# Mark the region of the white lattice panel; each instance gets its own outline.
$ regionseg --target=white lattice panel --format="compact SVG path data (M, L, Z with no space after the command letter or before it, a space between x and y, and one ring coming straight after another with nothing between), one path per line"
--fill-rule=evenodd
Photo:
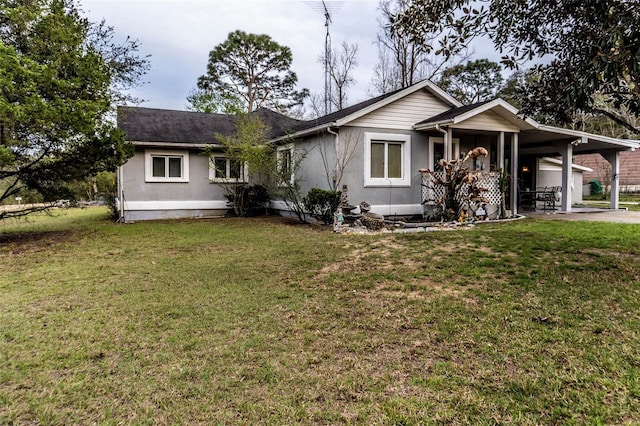
M488 204L500 205L502 194L500 193L499 182L499 173L484 173L479 176L478 187L484 188L488 191L482 193L482 196L487 198L489 200ZM433 177L428 173L422 173L422 202L425 203L431 202L436 203L445 195L445 188L441 185L436 184ZM468 192L468 184L464 184L459 194ZM442 172L436 172L435 174L437 178L442 178ZM457 193L455 197L459 199L459 195Z

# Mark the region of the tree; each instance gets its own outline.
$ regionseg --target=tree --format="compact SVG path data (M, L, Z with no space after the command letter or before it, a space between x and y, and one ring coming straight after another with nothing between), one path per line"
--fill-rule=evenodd
M450 67L444 70L438 84L441 88L464 104L470 104L484 101L495 97L501 87L503 80L501 73L502 67L498 63L490 61L487 59L480 59L475 61L470 61L463 65L461 64Z
M300 179L295 175L306 155L305 151L297 151L292 147L281 150L267 143L270 129L257 114L245 113L236 116L236 132L231 135L215 135L219 143L224 146L225 164L229 160L229 166L239 171L234 174L238 177L221 183L228 199L236 214L242 216L246 215L257 207L252 201L265 202L272 196L281 199L296 215L302 222L306 221L303 200L300 190ZM211 148L206 148L205 153L209 155L215 154ZM243 177L244 172L249 175Z
M269 132L269 128L256 114L237 114L236 119L236 132L231 135L215 135L218 142L224 146L225 158L221 157L221 167L216 163L214 156L212 161L214 166L222 169L229 167L233 178L220 184L225 191L225 195L237 216L246 216L258 207L254 201L268 201L266 200L255 200L254 195L259 193L255 188L259 185L266 189L266 185L275 162L273 151L267 144ZM204 151L209 155L213 154L212 149L208 148ZM225 170L220 170L222 176L226 175ZM257 184L251 187L251 183ZM248 172L249 176L244 175Z
M82 180L104 170L114 170L132 154L132 148L125 143L124 135L111 120L114 102L129 99L120 90L134 83L148 69L148 59L137 57L137 43L128 39L123 43L115 43L113 30L102 23L94 24L82 17L78 8L72 0L0 0L0 188L0 202L24 193L34 194L47 205L0 212L0 219L15 216L20 216L50 207L52 202L61 198L72 198L68 182Z
M323 113L326 114L336 110L340 110L346 107L346 102L348 98L347 89L356 82L353 76L353 68L357 66L358 44L350 44L345 41L340 45L340 50L338 51L332 49L327 60L323 55L319 58L319 62L323 63L327 62L329 73L331 87L329 103L332 109ZM317 109L312 99L312 109Z
M418 38L425 32L442 31L446 34L440 42L439 51L448 55L478 35L488 35L503 54L503 62L513 68L522 62L536 59L545 62L534 66L539 79L531 86L523 106L526 114L539 112L553 116L560 123L570 123L574 113L579 111L603 114L636 134L640 133L640 129L613 111L624 109L638 117L640 110L640 9L635 1L613 0L549 1L541 0L510 2L499 0L484 0L480 2L469 0L414 0L409 8L394 24L402 28L409 27L413 37ZM601 108L597 96L604 96L607 104L614 108Z
M210 90L202 89L196 87L190 91L187 97L187 102L186 109L190 111L209 113L234 114L239 114L243 112L243 106L241 101L229 94L215 92Z
M439 32L424 32L418 36L414 29L415 25L408 21L403 21L401 26L395 24L398 20L412 5L412 0L380 0L380 7L383 16L379 22L382 31L378 33L376 42L378 49L378 62L374 68L374 76L371 84L374 94L385 93L409 86L424 79L432 78L440 72L446 65L468 56L464 54L464 48L457 49L447 58L435 54L432 46L440 36Z
M297 75L290 70L292 58L290 49L275 42L267 35L248 34L242 31L238 30L229 34L227 40L217 46L210 52L206 75L201 76L198 81L198 88L206 92L218 93L240 100L244 107L245 112L251 112L261 107L266 107L283 112L294 106L301 104L308 93L307 88L296 92Z

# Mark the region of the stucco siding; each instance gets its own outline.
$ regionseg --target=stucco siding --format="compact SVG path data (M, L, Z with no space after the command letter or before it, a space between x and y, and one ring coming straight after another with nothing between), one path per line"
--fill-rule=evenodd
M145 178L145 149L136 149L134 155L122 168L122 204L125 214L125 220L136 220L164 218L218 216L223 215L226 210L226 200L224 196L224 190L220 185L209 182L208 157L201 154L201 150L190 150L188 157L188 182L147 182Z
M310 189L317 187L325 190L331 189L330 183L334 172L334 168L336 161L335 140L335 136L330 134L325 134L318 137L300 141L295 144L295 155L301 159L298 169L295 172L295 177L298 181L300 186L300 193L305 196Z
M420 90L355 120L348 125L355 126L382 129L412 130L414 124L448 110L452 107L445 103L426 90Z
M515 132L519 132L518 128L492 111L487 111L456 124L451 125L452 128L457 129L464 129L481 130L492 131Z
M364 201L372 205L372 211L385 215L404 214L418 214L421 210L421 176L417 169L427 166L428 140L426 135L411 131L396 131L373 128L358 129L353 127L341 129L341 135L344 135L344 140L352 139L358 141L351 159L346 166L342 179L341 185L347 185L349 202L355 206ZM402 134L407 134L411 136L411 164L407 165L407 171L410 177L410 187L365 187L364 178L364 134L367 132Z

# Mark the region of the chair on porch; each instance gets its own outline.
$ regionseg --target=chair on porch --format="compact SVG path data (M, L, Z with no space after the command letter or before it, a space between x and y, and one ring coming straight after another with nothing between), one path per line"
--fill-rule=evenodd
M560 202L560 195L563 187L555 186L553 187L549 187L545 188L545 190L542 195L543 203L543 210L556 210L556 202Z

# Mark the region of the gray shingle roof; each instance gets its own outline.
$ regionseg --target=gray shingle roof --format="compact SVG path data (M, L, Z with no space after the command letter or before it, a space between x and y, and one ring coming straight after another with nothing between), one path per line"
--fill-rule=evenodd
M230 135L235 132L235 117L231 115L169 110L137 107L121 106L117 111L118 127L125 132L127 140L141 142L195 143L199 144L217 144L216 134ZM255 112L271 129L269 137L275 137L289 132L303 121L293 119L267 109L261 108Z

